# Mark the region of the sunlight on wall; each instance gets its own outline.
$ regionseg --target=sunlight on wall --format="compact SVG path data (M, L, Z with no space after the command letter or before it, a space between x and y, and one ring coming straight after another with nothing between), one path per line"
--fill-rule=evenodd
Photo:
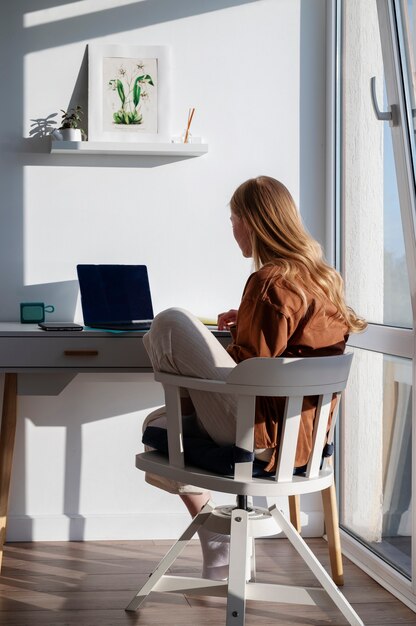
M55 7L29 12L23 15L23 24L24 28L28 28L66 19L76 17L110 9L114 9L114 0L78 0L78 1ZM136 4L145 0L117 0L117 6L119 7L132 4Z

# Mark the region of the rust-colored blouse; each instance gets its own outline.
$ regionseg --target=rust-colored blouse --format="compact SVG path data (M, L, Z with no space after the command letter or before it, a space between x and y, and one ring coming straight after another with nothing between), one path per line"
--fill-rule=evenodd
M320 297L305 291L307 306L305 307L299 295L294 292L281 276L279 268L271 264L267 264L249 277L244 290L238 313L236 326L231 329L233 340L227 350L237 363L250 357L301 357L337 355L343 353L348 336L347 324L332 302L324 296ZM266 470L274 469L276 462L276 448L282 421L285 398L258 398L256 410L255 448L273 448L274 452ZM296 455L295 466L300 467L307 463L311 450L313 426L317 403L317 397L309 397L304 400Z

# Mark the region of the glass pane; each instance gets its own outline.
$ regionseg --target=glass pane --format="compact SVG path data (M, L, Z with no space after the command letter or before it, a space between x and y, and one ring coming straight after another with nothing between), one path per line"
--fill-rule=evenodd
M411 579L411 416L412 364L410 360L354 348L354 358L345 400L345 411L340 422L342 447L340 458L340 520L342 525L356 536L372 550L407 577Z
M383 65L378 23L376 1L346 0L343 4L343 29L342 128L343 198L342 212L343 216L344 248L343 269L345 279L347 301L357 312L371 322L402 327L412 327L412 316L402 227L390 130L389 124L376 120L372 106L370 91L370 78L376 75L379 107L385 108L382 88L383 82Z

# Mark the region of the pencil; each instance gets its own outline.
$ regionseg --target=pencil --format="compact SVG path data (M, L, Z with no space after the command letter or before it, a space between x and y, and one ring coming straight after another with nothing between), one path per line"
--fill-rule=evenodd
M184 139L184 143L187 143L188 141L189 133L191 124L195 110L194 106L193 108L189 109L188 116L188 121Z

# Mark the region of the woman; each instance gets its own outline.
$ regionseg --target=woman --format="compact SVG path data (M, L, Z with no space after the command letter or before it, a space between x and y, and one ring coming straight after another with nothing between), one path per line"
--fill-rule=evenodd
M144 342L155 370L224 380L236 363L251 357L303 357L343 354L349 333L363 331L367 325L344 302L342 277L324 260L320 246L305 229L293 199L285 186L271 177L262 176L248 180L238 187L230 201L233 234L244 256L253 259L256 271L248 278L238 311L233 309L218 316L219 330L230 328L232 340L226 351L206 328L191 313L178 309L169 309L156 317ZM234 443L236 406L234 398L190 390L182 405L184 415L195 412L198 428L220 445ZM283 410L282 399L259 398L256 408L255 443L257 458L266 462L266 471L274 469ZM200 536L204 559L203 577L225 578L228 560L228 538L213 535L201 528ZM148 481L162 488L179 494L192 516L196 515L209 498L209 494L189 485L181 485L148 477ZM307 463L311 447L313 423L316 407L312 400L304 403L295 464L297 468ZM146 422L161 426L164 418L156 411Z

